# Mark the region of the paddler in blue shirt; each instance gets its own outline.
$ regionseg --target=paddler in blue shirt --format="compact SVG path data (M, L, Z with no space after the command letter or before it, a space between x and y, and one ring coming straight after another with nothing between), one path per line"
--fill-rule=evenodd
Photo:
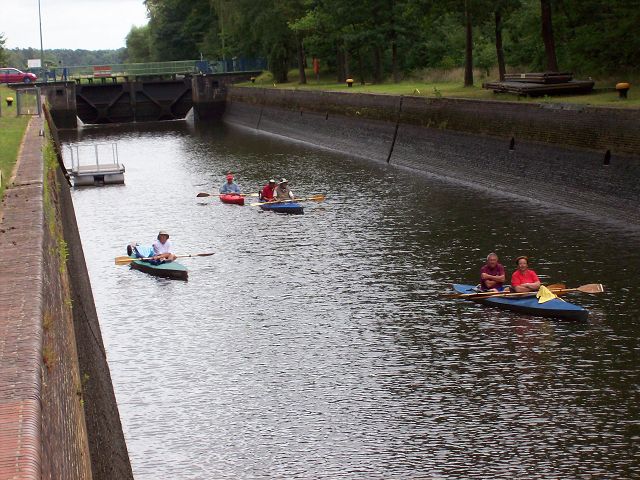
M228 174L226 178L226 182L221 186L219 193L222 194L233 194L240 195L241 193L240 187L234 182L234 178L232 174Z

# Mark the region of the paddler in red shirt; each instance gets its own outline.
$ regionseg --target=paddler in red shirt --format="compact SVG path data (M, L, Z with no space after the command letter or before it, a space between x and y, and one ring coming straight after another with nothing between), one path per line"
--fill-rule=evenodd
M521 256L516 259L516 263L518 268L512 275L511 280L511 286L510 291L519 293L524 292L530 292L537 291L540 287L541 283L536 273L532 270L528 268L528 258L525 256Z
M267 185L264 186L260 193L260 200L265 202L269 202L274 200L275 193L276 187L276 182L274 179L270 179Z
M481 280L480 291L503 291L503 287L505 280L505 270L502 264L499 263L497 254L492 252L487 257L486 264L481 268L480 273Z

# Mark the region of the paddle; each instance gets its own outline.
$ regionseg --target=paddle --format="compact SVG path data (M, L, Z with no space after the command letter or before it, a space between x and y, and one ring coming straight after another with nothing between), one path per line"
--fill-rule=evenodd
M136 260L147 261L145 260L150 260L154 257L137 258L133 258L128 256L120 256L115 258L115 265L127 265ZM216 252L211 252L209 253L204 253L184 255L179 255L175 257L177 258L200 257L212 256Z
M456 293L450 294L452 293L445 294L442 296L449 298L466 298L470 297L477 298L482 298L488 296L504 295L509 294L513 294L516 292L503 292L487 291L485 292L481 292L465 294ZM566 289L566 285L562 283L547 285L548 290L562 290ZM526 293L536 293L534 292L523 292Z
M251 203L250 206L270 205L284 203L292 202L309 201L315 201L322 202L326 198L324 194L319 194L304 198L298 198L286 200L282 200L270 202L263 202Z
M234 195L245 196L256 197L260 195L257 193L244 193L236 194L238 193L224 194L212 194L204 192L200 192L195 196L199 198L202 197L216 196L225 195Z
M591 294L603 293L604 291L602 284L587 284L576 288L569 288L553 289L553 284L547 287L550 291L557 295L574 292L579 292ZM511 297L531 295L537 292L485 292L487 293L471 294L458 294L458 296L453 298L464 298L468 299L494 297Z

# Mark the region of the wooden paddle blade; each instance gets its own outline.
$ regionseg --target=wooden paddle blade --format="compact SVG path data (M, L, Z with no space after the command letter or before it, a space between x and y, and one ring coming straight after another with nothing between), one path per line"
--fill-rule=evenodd
M563 283L558 283L554 284L548 285L546 287L550 290L563 290L567 288L565 284Z
M214 255L215 252L211 252L209 253L203 253L192 255L194 256L205 257Z
M605 292L602 284L587 284L576 288L575 290L585 293L594 294L601 293Z
M201 192L197 194L197 198L204 197L208 197L212 195L210 194L205 192Z
M325 200L326 196L322 194L318 194L307 198L306 200L316 201L320 202Z
M115 258L115 264L118 265L127 265L131 263L131 262L135 259L128 256L121 256Z

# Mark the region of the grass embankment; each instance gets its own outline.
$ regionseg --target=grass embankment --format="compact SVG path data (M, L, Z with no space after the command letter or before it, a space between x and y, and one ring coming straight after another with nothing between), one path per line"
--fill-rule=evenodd
M2 181L0 185L0 199L3 198L5 187L10 180L17 157L19 147L29 120L29 116L17 116L16 111L15 92L5 86L0 86L0 100L2 104L0 112L0 170L2 173ZM6 99L9 95L14 98L13 106L7 106Z
M476 75L476 87L464 87L461 75L459 80L456 74L432 75L425 75L424 78L404 80L399 83L395 83L387 81L379 84L366 83L364 86L356 81L350 89L346 84L338 84L333 77L323 74L318 81L311 71L307 72L307 84L303 85L297 83L298 74L297 70L290 72L289 77L292 81L288 83L276 84L274 88L293 89L343 91L353 93L369 93L418 96L432 98L462 98L537 103L566 103L586 105L634 108L640 108L640 83L633 83L626 100L619 99L617 92L611 89L615 86L615 81L611 80L596 81L596 89L593 93L585 95L575 95L532 97L523 97L513 94L496 94L492 91L481 88L482 82L487 80ZM270 73L265 72L257 78L254 84L248 82L239 84L243 86L266 87L274 87L273 77Z

